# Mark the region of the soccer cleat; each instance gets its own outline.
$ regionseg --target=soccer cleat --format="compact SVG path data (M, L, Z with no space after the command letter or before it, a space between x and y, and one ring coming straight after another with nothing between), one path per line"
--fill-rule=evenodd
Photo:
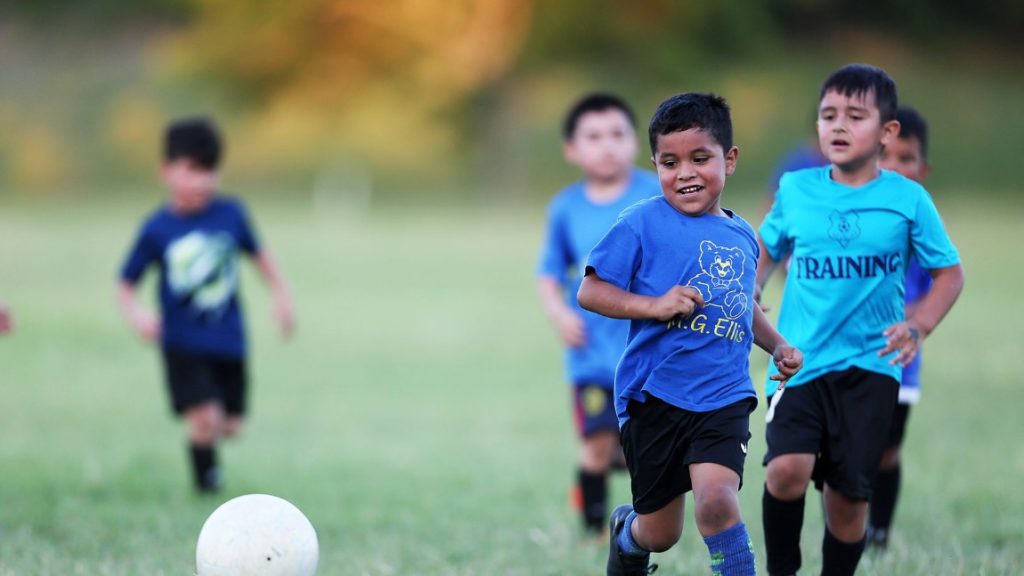
M607 567L607 576L644 576L654 573L657 569L657 565L649 565L650 554L646 553L638 556L625 554L619 549L618 538L625 525L625 521L634 508L628 504L624 504L617 507L612 513L610 519L609 552Z

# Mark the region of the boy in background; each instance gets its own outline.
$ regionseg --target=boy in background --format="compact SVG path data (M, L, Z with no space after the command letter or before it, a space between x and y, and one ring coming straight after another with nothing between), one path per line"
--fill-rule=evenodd
M596 93L584 96L572 106L565 119L563 129L563 151L567 161L581 170L583 178L560 191L550 202L547 214L546 232L537 269L538 292L546 315L556 329L566 348L565 365L571 388L576 428L581 441L574 500L578 497L584 532L597 537L603 530L607 516L608 473L613 463L621 458L612 393L615 367L625 345L628 322L611 319L581 309L576 299L580 278L579 271L591 249L611 227L622 210L639 201L658 194L657 178L649 172L635 169L637 146L634 116L627 104L615 95Z
M173 412L185 418L195 486L199 492L217 492L221 483L216 454L218 440L238 434L246 412L247 378L245 361L246 346L241 307L238 298L238 252L251 256L273 294L274 314L284 336L290 336L294 323L290 297L273 258L259 243L241 201L218 193L218 168L221 157L221 142L215 127L205 119L187 119L172 123L166 129L161 177L169 192L169 200L146 219L124 262L117 291L119 308L137 334L146 342L160 342ZM158 266L160 317L143 308L137 299L136 286L150 265Z
M779 330L809 358L802 372L787 382L785 398L768 382L775 415L767 425L766 481L762 504L768 569L771 575L794 575L801 566L800 542L805 494L811 478L824 496L826 526L823 543L823 575L853 575L864 548L865 521L876 474L887 439L897 401L902 366L912 361L922 340L932 332L957 299L964 283L960 259L927 192L918 183L878 167L879 156L898 135L896 83L882 70L868 65L847 65L828 77L820 90L817 127L821 148L832 164L784 174L773 206L760 228L761 256L757 268L757 284L762 287L777 263L791 256L779 318ZM913 255L933 278L933 287L907 318L904 310L903 287L907 263Z
M903 369L898 401L893 417L888 438L875 481L870 505L866 544L884 550L888 544L889 533L898 499L901 481L901 465L900 450L904 438L911 405L916 404L920 396L921 352ZM898 137L890 142L881 153L880 168L897 172L907 178L923 184L931 169L927 160L928 138L928 127L924 118L914 109L900 106L895 114L900 126ZM911 317L918 302L928 291L932 282L930 274L921 267L915 257L909 260L905 285L906 316Z
M734 172L739 151L733 144L730 110L722 98L710 94L684 93L662 102L649 124L649 140L663 195L640 202L626 211L590 254L579 293L580 305L608 317L631 319L627 345L616 371L615 400L625 458L630 473L633 505L621 505L612 513L607 575L634 576L650 573L649 553L667 551L681 537L685 493L693 490L696 523L710 554L712 573L722 575L755 575L754 550L740 515L738 497L749 436L749 416L758 402L749 374L749 354L753 342L771 355L779 372L772 378L781 382L799 371L803 357L772 327L754 300L754 268L759 251L753 230L741 217L719 205L726 178Z

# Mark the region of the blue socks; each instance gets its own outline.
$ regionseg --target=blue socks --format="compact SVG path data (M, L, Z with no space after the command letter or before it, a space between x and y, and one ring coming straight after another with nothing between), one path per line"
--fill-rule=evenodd
M623 527L618 536L618 545L623 554L635 556L642 556L650 552L643 548L633 539L631 527L637 516L636 512L634 511L627 516Z
M741 522L719 533L703 538L711 556L711 570L713 576L756 576L753 546L744 524Z

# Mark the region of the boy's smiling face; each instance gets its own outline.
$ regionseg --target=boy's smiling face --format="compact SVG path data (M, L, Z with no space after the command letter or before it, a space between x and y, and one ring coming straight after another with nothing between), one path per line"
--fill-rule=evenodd
M723 191L726 177L733 174L739 151L735 146L725 151L709 132L698 128L658 135L656 152L652 159L656 168L664 197L677 211L690 216L698 216L708 213L719 215L725 214L720 207L720 196Z
M899 123L893 120L882 122L873 91L846 95L834 90L829 90L820 102L817 124L820 148L831 163L843 171L853 173L875 163L882 147L890 142L898 132Z
M622 110L614 108L604 110L587 112L581 116L572 137L565 142L564 152L568 161L581 169L589 180L609 181L624 177L633 167L637 152L637 141L634 128L629 118Z
M161 178L170 191L171 205L176 212L185 213L191 213L199 211L206 207L212 198L218 182L217 172L201 165L196 161L186 157L182 157L164 163L161 167Z

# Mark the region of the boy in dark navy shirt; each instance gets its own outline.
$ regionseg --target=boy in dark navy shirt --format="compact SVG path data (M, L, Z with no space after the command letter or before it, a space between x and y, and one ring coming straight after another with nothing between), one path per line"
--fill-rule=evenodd
M675 544L681 535L685 492L694 491L696 524L708 548L713 573L724 575L755 575L753 548L740 515L738 497L749 437L749 415L756 405L756 394L750 378L748 356L753 343L772 354L780 383L798 372L803 358L770 324L754 299L755 264L759 253L753 229L738 215L721 207L720 198L727 177L733 173L739 151L733 144L730 113L724 99L708 94L685 93L668 99L659 106L648 127L653 159L663 194L630 207L590 254L578 298L583 307L606 316L631 319L626 349L616 371L615 394L623 448L631 479L633 505L623 505L613 510L607 574L621 576L649 574L649 552L663 552Z
M294 321L290 297L273 258L260 245L241 201L217 194L217 170L221 155L221 142L214 125L203 119L187 119L170 124L166 132L161 177L169 192L169 201L150 215L144 223L122 267L117 294L120 309L133 328L144 340L161 344L172 409L186 420L195 485L200 492L214 492L221 486L215 451L218 439L238 434L245 414L247 385L245 332L238 294L238 252L250 255L273 293L274 315L285 337L293 331ZM136 285L152 263L159 267L160 317L143 308L137 300Z

